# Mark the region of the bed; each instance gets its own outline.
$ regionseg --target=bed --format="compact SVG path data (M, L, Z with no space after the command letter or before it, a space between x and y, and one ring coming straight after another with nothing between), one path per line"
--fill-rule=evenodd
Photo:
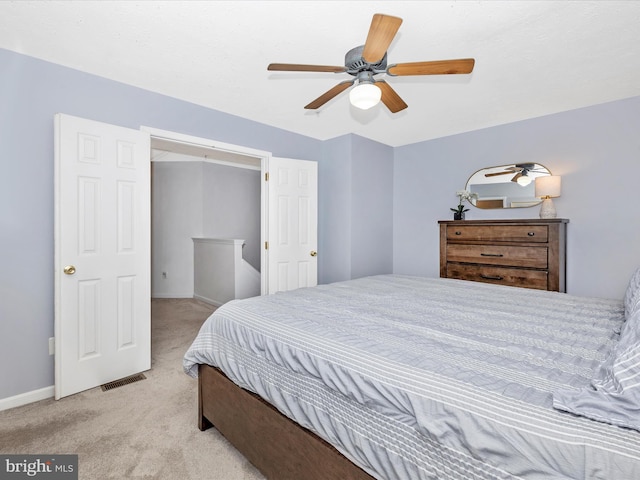
M624 302L450 279L394 275L381 275L230 302L217 309L203 326L184 358L184 372L199 379L199 427L215 426L269 478L280 479L562 479L640 479L640 376L638 362L640 355L640 269L632 277Z

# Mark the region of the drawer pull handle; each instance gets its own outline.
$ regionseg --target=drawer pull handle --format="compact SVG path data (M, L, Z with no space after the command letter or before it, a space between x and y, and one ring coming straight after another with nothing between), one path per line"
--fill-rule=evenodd
M459 231L457 231L456 230L455 235L459 235L457 236L461 235L461 232Z
M486 257L502 257L505 255L501 254L496 254L486 253L482 253L479 255Z
M527 235L531 237L535 235L535 232L528 232Z
M503 280L503 277L501 276L492 276L488 275L480 274L480 277L484 279L493 280Z

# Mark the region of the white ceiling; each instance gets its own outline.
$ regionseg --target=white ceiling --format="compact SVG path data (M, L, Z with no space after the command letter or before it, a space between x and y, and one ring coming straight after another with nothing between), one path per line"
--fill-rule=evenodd
M640 95L640 1L198 1L100 1L0 1L0 47L91 73L322 140L354 132L392 147L634 96ZM472 75L389 77L385 78L410 107L398 114L390 114L382 104L364 112L350 106L346 91L316 111L303 110L305 105L341 81L352 78L348 74L267 72L270 62L343 65L346 51L364 43L374 12L398 16L404 20L388 51L389 63L397 63L472 57L477 60Z

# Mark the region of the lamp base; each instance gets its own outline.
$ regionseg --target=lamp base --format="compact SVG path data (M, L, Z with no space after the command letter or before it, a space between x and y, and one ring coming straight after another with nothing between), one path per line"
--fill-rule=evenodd
M555 207L550 197L546 197L543 201L540 210L539 216L544 219L549 218L556 218L557 215Z

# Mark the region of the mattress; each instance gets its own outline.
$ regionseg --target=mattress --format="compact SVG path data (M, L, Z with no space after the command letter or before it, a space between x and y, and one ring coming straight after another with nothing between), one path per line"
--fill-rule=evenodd
M553 409L553 391L585 388L616 342L625 316L622 302L542 291L446 279L394 275L382 275L230 302L222 306L206 321L184 358L184 369L190 376L197 376L197 363L218 366L233 382L261 396L287 416L322 437L376 479L629 479L640 478L640 433Z

